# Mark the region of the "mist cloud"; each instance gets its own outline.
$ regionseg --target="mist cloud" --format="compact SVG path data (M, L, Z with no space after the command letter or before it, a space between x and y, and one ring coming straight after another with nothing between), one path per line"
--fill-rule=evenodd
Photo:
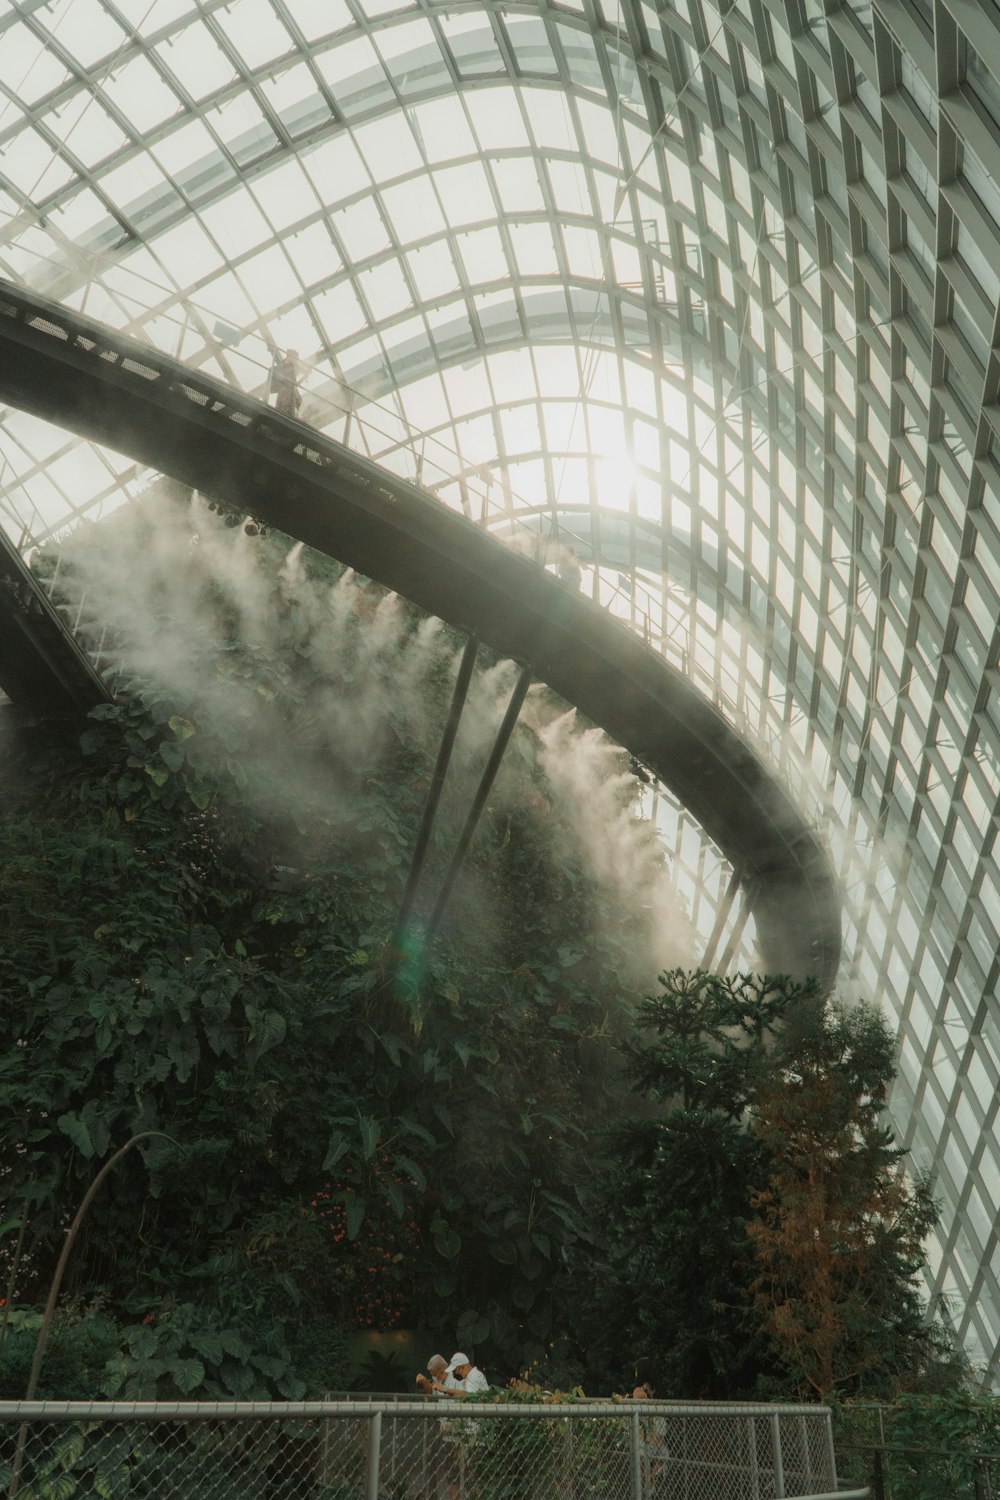
M241 745L248 793L267 815L301 831L319 802L332 826L349 821L353 801L384 774L404 734L434 755L461 649L441 622L421 616L407 602L347 570L331 576L315 569L301 546L277 535L254 538L169 481L159 481L109 521L79 526L61 545L60 585L96 634L113 640L124 680L177 701L178 711L210 720L218 733ZM596 883L608 916L630 910L646 950L635 957L651 982L663 967L695 962L695 938L679 906L663 850L648 821L637 817L636 788L623 753L540 686L526 700L517 734L528 737L548 790L519 811L543 823L555 855ZM460 826L518 675L516 664L482 655L470 689L440 814L444 827ZM490 805L503 808L524 791L509 765L502 768ZM237 650L261 668L227 675L211 666L216 653ZM281 702L264 688L277 653L284 653Z

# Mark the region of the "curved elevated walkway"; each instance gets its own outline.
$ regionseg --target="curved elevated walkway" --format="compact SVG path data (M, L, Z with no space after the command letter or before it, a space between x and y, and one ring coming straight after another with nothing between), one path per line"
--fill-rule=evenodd
M15 704L26 704L40 720L71 718L84 713L96 703L109 700L110 695L98 673L24 563L14 546L0 529L0 687Z
M717 709L622 623L430 496L332 440L215 380L62 307L0 282L0 399L73 431L259 516L269 524L348 564L460 628L474 630L495 650L531 666L532 672L649 767L683 802L738 870L755 920L763 962L769 971L815 976L832 984L840 955L840 902L826 853L791 800Z

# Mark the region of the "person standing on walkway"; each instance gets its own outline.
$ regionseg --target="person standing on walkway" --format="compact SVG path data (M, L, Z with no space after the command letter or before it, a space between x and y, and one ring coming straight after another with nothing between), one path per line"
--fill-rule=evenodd
M666 1423L662 1416L654 1416L641 1422L642 1446L641 1451L644 1493L652 1496L670 1458L666 1440ZM636 1360L634 1369L635 1387L632 1393L632 1399L642 1401L652 1401L657 1399L657 1376L654 1362L650 1358L642 1357Z
M424 1479L423 1490L429 1500L441 1500L444 1495L460 1500L460 1480L454 1477L455 1463L455 1443L450 1419L429 1424L421 1450L424 1458ZM455 1385L454 1377L448 1374L448 1361L441 1354L434 1354L427 1360L426 1373L417 1373L416 1385L419 1392L441 1398Z
M299 358L297 350L289 349L282 355L277 348L271 347L272 367L270 379L270 393L274 399L274 408L278 413L293 417L297 415L302 399L298 384L299 374Z
M558 579L572 589L579 591L582 586L582 567L575 548L568 546L557 564L556 570Z
M474 1460L481 1432L473 1421L447 1422L455 1443L458 1460L457 1472L449 1485L449 1500L461 1500L469 1495L470 1479L474 1472ZM489 1384L484 1374L464 1353L456 1352L447 1366L446 1380L440 1388L442 1395L452 1397L475 1396L489 1391Z

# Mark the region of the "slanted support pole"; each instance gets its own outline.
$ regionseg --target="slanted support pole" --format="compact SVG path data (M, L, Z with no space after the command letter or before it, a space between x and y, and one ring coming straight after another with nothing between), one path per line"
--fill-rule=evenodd
M729 972L745 930L747 923L760 890L760 881L750 880L741 871L741 883L743 887L743 898L740 908L737 912L728 936L724 950L715 965L715 972L722 974Z
M423 811L392 943L393 952L399 953L402 949L443 786L470 683L479 645L478 637L474 635L468 639L459 667L448 716L442 736Z
M485 805L515 726L532 678L531 668L524 666L517 681L471 807L426 929L425 941L428 946L433 940L455 881L460 871L480 817Z
M715 921L701 959L701 967L710 972L727 972L723 967L712 969L725 927L733 908L736 896L742 883L742 870L734 865L725 893L717 911Z

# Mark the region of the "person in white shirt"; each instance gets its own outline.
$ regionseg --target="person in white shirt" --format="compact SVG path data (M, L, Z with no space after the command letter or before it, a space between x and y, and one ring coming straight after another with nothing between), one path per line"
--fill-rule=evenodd
M443 1379L435 1375L428 1381L417 1380L421 1389L430 1389L440 1395L454 1397L485 1392L489 1390L489 1383L481 1370L475 1366L466 1354L459 1352L453 1355L445 1370Z
M447 1368L444 1382L433 1381L433 1388L437 1394L448 1397L462 1397L480 1395L489 1391L489 1384L483 1372L475 1366L466 1354L459 1352L454 1354ZM468 1467L472 1459L478 1435L474 1421L453 1421L449 1419L443 1425L455 1447L459 1470L449 1483L449 1500L462 1500L468 1493Z
M456 1388L456 1383L453 1376L448 1373L448 1362L441 1354L434 1354L427 1361L427 1374L419 1373L415 1381L417 1389L423 1393L443 1394Z
M473 1364L466 1354L458 1352L454 1354L447 1368L447 1375L452 1376L457 1385L451 1390L446 1389L446 1395L467 1395L488 1391L489 1383L481 1370Z

